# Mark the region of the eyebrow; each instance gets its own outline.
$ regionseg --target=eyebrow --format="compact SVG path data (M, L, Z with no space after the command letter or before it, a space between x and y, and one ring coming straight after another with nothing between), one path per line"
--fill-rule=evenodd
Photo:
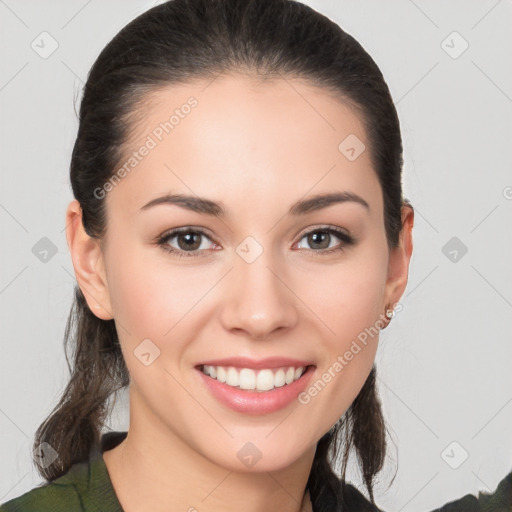
M222 203L199 197L181 194L168 194L152 200L140 208L140 212L146 210L155 206L165 204L176 205L191 211L223 218L227 216L227 210ZM354 193L347 191L323 194L319 194L304 200L301 200L292 205L288 213L295 216L302 215L325 208L334 204L352 202L362 205L369 213L370 207L366 200Z

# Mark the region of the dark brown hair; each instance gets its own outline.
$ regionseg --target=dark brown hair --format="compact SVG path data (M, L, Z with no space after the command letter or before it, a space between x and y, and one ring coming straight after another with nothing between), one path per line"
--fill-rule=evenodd
M402 144L398 117L387 85L376 63L356 40L327 18L306 5L290 0L171 0L146 11L122 29L101 52L91 69L84 87L79 114L79 128L70 163L70 179L74 196L81 204L84 230L91 236L101 240L106 232L105 201L93 193L112 177L123 153L145 97L161 87L194 79L212 79L220 74L235 71L266 79L299 78L321 87L357 111L365 127L371 160L383 192L385 229L389 248L397 247L401 228L401 207L409 202L402 197ZM58 404L36 432L34 448L47 441L57 452L59 457L49 467L37 469L48 482L67 472L72 464L88 459L92 449L99 446L101 430L112 410L111 396L129 384L129 375L122 356L114 321L100 319L91 312L79 287L75 285L75 296L66 327L64 343L71 378ZM386 452L386 429L376 388L376 370L374 365L361 391L334 428L320 439L307 485L316 512L326 509L322 504L334 498L336 509L342 510L345 473L349 453L354 450L372 503L374 478L382 468ZM341 483L334 473L332 464L344 445ZM73 351L72 365L67 353L70 344Z

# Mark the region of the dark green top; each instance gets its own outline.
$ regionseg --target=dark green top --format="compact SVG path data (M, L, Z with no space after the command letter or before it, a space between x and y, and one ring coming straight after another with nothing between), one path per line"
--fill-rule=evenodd
M45 482L24 494L7 502L0 506L0 512L123 512L114 490L102 455L104 451L114 448L126 437L127 432L109 432L102 435L100 449L92 453L89 461L74 464L65 475L49 483ZM512 512L512 470L500 483L493 494L479 492L478 498L469 494L460 499L450 502L433 512ZM369 511L380 512L354 487L348 484L346 501L347 509L354 512ZM331 510L337 509L331 505ZM335 501L330 499L331 504Z
M101 449L93 452L89 461L74 464L64 475L49 483L44 482L37 487L24 494L5 503L0 506L0 512L120 512L124 512L114 491L112 483L102 456L103 452L117 446L126 436L128 432L109 432L101 436Z

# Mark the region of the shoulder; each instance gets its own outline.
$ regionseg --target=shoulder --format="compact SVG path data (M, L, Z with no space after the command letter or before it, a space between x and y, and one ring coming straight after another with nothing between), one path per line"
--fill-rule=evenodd
M512 512L512 470L503 478L496 488L494 492L489 493L480 491L478 497L472 494L468 494L458 499L449 502L431 512ZM385 512L371 503L362 493L351 484L345 483L343 486L343 502L344 510L356 512Z
M344 483L342 486L342 490L344 510L347 510L347 512L383 512L377 506L373 504L355 487L349 483Z
M326 511L334 511L341 510L348 512L383 512L379 508L366 498L364 494L353 485L338 477L334 484L321 486L314 491L314 499L310 489L310 493L313 503L313 511L321 510Z
M501 480L494 492L490 493L480 491L477 498L474 494L468 494L461 498L450 502L439 508L430 512L510 512L512 509L512 470L506 477Z
M45 482L25 493L0 505L0 512L81 512L84 510L77 487L88 478L89 470L89 464L86 462L82 462L73 465L66 474L51 482Z
M347 511L368 512L383 512L368 500L357 488L350 484L345 484L343 488L343 497Z
M104 451L112 448L121 442L127 435L127 431L113 431L102 434L101 445L92 449L89 459L73 464L65 474L51 482L44 482L26 493L20 496L0 505L0 512L84 512L101 510L103 512L122 512L122 508L117 498L102 456Z

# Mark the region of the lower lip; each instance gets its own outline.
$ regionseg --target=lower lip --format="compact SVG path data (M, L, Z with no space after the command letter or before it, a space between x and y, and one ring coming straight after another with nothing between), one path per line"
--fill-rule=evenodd
M315 369L315 366L309 366L304 374L297 380L290 384L275 388L269 391L259 392L255 390L243 390L228 385L210 377L203 373L201 369L196 369L203 381L215 397L222 403L235 411L247 414L258 415L271 413L279 410L290 404L305 389L309 382Z

